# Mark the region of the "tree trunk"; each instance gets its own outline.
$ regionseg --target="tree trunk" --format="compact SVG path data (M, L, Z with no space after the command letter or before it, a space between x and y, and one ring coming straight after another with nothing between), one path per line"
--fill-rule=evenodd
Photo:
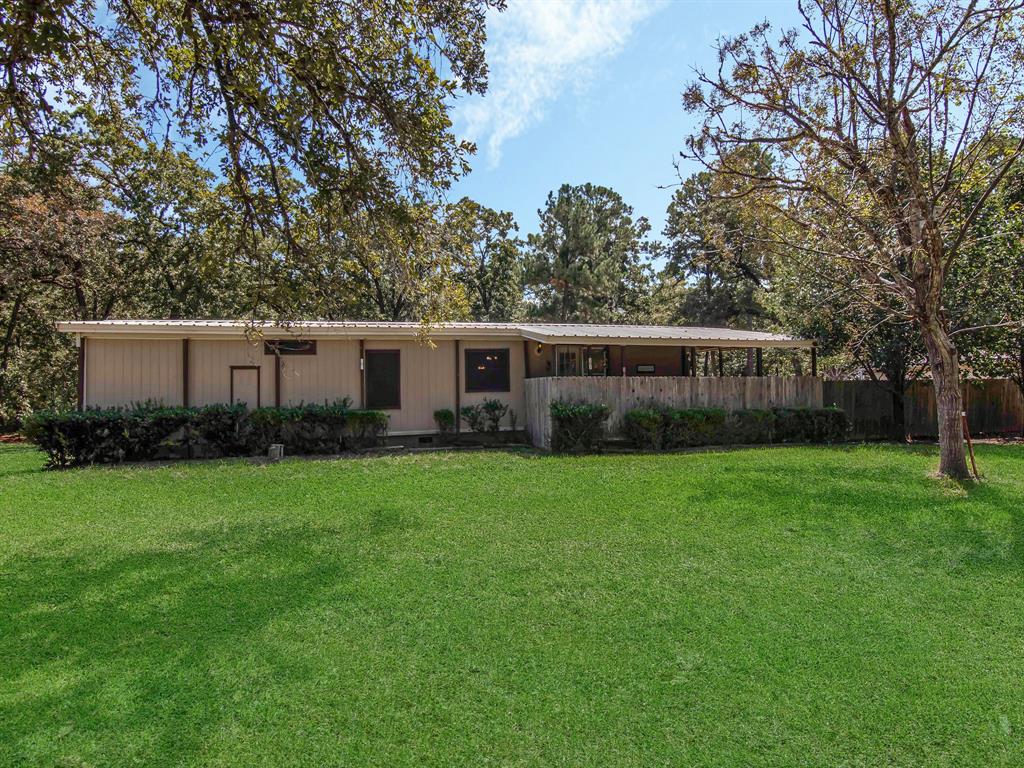
M965 454L962 421L963 403L960 383L958 354L952 339L941 321L933 317L922 320L921 325L922 338L927 350L936 399L940 453L940 474L957 479L963 479L969 477Z

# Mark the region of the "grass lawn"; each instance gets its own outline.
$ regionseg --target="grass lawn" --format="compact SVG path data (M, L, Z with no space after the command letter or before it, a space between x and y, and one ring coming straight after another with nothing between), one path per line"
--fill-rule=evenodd
M268 467L235 462L42 473L42 457L26 447L0 447L0 765L303 766L1008 765L1024 765L1024 447L980 446L979 462L989 481L969 490L931 479L935 450L891 446L744 450L728 453L560 458L510 453L437 454L338 461L289 461Z

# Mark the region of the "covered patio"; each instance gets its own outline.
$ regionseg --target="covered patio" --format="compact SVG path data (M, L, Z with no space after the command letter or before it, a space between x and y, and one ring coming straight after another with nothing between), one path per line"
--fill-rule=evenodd
M744 375L764 376L764 349L804 350L808 353L811 376L817 376L816 342L773 333L723 328L570 324L547 324L524 324L519 327L523 336L527 378L581 376L673 376L678 377L725 376L725 361L728 354L745 356Z

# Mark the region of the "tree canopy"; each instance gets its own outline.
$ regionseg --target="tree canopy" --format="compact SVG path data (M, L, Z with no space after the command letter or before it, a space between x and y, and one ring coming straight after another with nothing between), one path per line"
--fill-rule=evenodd
M811 0L798 3L803 26L777 35L767 23L719 43L720 67L700 74L685 94L686 107L702 116L702 126L688 144L689 153L754 190L773 189L786 195L777 211L802 233L801 246L822 263L844 262L864 287L865 302L876 290L885 293L901 317L916 324L926 348L939 409L941 472L959 478L967 475L960 419L962 407L959 358L945 306L952 262L977 233L979 211L1024 151L1024 140L1003 146L1000 136L1024 134L1021 14L1017 3L880 2L876 0ZM732 160L740 147L768 148L779 159L772 171L755 173ZM965 211L960 204L968 187L977 191L976 203Z
M652 276L644 257L653 247L647 236L651 228L645 217L634 219L632 208L625 203L619 194L608 188L588 183L576 186L566 184L548 195L545 207L539 211L540 221L539 233L529 235L526 265L526 284L529 313L536 318L566 322L642 322L650 316Z

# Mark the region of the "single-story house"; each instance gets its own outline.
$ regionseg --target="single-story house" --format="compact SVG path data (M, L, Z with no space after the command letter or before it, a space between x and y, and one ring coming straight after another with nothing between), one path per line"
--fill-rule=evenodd
M306 321L283 323L257 323L235 320L147 320L61 321L57 330L74 335L79 349L79 407L112 407L147 401L189 406L242 402L252 407L332 402L348 396L355 407L388 411L392 435L435 433L434 412L499 398L519 414L524 413L524 378L560 376L696 376L698 356L704 349L757 349L758 369L763 348L805 348L811 351L812 373L816 373L814 342L778 334L729 329L663 326L461 322L425 326L416 322Z

